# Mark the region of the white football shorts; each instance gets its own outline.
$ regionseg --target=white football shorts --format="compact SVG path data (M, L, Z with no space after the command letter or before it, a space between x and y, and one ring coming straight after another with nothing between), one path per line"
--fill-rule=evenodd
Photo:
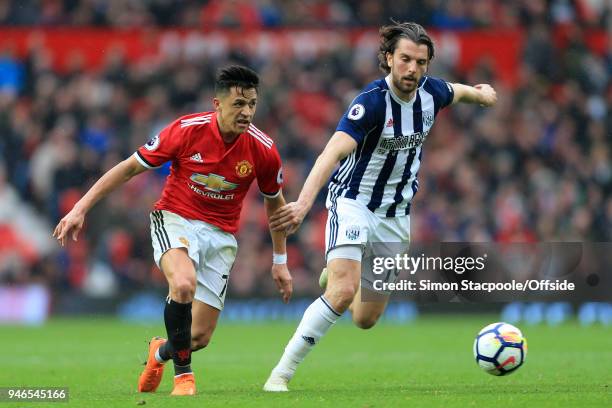
M381 278L372 274L370 265L373 257L394 257L399 254L407 253L410 242L410 216L391 217L387 218L378 216L372 212L360 201L342 197L330 198L328 194L326 206L328 210L328 218L326 226L326 258L327 262L333 259L350 259L362 262L362 287L365 281L370 283ZM394 282L398 275L397 270L382 277L385 282Z
M230 272L236 257L237 249L237 241L233 235L203 221L187 219L174 213L164 210L155 210L150 214L151 224L151 235L155 262L160 268L160 261L163 254L171 248L185 248L193 262L196 270L196 286L195 299L211 306L219 310L223 309Z

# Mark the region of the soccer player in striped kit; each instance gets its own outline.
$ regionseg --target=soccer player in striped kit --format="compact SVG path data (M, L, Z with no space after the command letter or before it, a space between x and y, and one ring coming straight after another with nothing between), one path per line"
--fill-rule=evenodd
M473 103L489 107L496 103L496 92L488 83L471 86L449 82L426 75L434 53L434 44L422 26L415 23L393 23L380 29L381 42L378 56L381 69L388 75L371 83L354 99L340 121L335 132L309 174L297 201L287 204L270 218L272 230L293 232L299 227L323 185L330 179L327 198L328 218L326 229L326 255L327 267L324 271L325 292L308 307L295 333L286 347L284 353L264 385L264 391L288 391L287 385L293 376L298 365L346 310L350 309L354 323L365 330L374 326L386 307L389 294L383 294L383 302L361 302L361 292L367 282L361 275L361 262L365 246L374 242L395 243L407 251L410 238L410 203L419 187L417 177L422 158L423 145L437 115L441 109L458 102ZM398 275L390 274L389 278L394 279Z
M162 270L169 284L169 292L164 311L164 318L168 339L157 337L151 339L147 363L138 381L138 392L152 392L156 390L161 380L165 362L173 360L175 372L173 395L193 395L197 391L191 365L191 352L206 347L213 333L224 303L230 271L237 253L237 243L233 234L237 231L242 204L252 182L256 180L264 199L267 214L271 215L285 203L282 193L282 170L280 157L273 140L253 125L252 120L256 110L259 78L255 72L243 66L229 66L219 71L215 84L214 111L187 115L174 121L128 158L103 175L56 227L54 235L63 245L69 234L75 241L83 224L85 215L96 202L133 177L149 169L156 168L168 161L173 162L160 199L151 215L151 233L155 262ZM274 253L271 274L284 300L288 303L292 290L291 277L286 265L286 236L284 232L271 232Z

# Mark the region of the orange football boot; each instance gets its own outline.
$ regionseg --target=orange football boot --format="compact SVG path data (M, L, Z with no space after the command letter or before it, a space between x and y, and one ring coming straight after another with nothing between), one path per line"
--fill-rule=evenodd
M143 371L139 378L138 387L138 392L155 392L161 381L165 364L159 363L155 358L156 351L168 340L160 337L154 337L149 343L149 351L148 358Z
M174 388L171 394L173 396L180 396L195 395L196 391L195 380L193 373L186 373L174 377Z

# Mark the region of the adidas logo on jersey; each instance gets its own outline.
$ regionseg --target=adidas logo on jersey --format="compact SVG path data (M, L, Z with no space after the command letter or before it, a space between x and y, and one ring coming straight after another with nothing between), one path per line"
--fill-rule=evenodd
M190 158L191 161L196 161L194 162L202 163L203 161L202 157L200 153L194 153Z
M389 118L388 123L387 121L386 127L393 127L394 123L393 118Z

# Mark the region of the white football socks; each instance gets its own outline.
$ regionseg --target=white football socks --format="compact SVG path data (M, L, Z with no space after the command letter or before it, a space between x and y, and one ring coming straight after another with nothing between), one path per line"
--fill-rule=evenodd
M335 311L324 297L320 296L307 308L299 325L286 347L284 353L276 367L273 370L273 374L281 376L288 380L292 378L299 363L301 363L305 357L312 348L338 319L341 315Z

